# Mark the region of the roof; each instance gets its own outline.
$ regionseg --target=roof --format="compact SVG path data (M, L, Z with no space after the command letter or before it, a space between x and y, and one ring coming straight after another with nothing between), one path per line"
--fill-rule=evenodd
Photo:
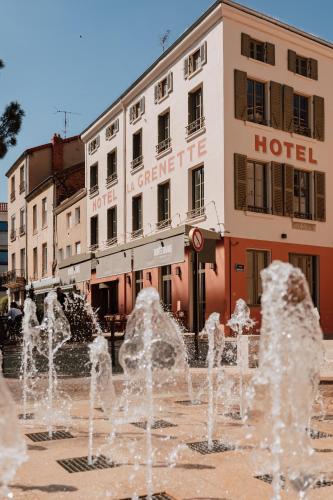
M270 16L257 11L230 0L217 0L179 37L177 39L169 48L164 51L162 55L158 58L116 99L92 122L82 131L81 136L87 132L92 127L106 114L114 107L149 74L162 60L166 59L169 54L205 19L218 7L224 4L240 11L271 23L327 47L333 49L333 43L299 29L287 23L278 20Z

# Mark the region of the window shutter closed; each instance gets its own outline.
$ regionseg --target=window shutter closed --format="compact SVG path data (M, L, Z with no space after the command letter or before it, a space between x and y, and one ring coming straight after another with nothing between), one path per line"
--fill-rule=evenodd
M170 71L167 75L167 84L169 94L171 91L172 93L173 87L173 73L171 72Z
M288 132L292 132L293 130L293 117L294 113L293 106L293 88L289 86L285 85L283 87L283 130Z
M326 218L326 201L325 178L325 173L316 171L314 174L314 179L315 201L315 220L325 222Z
M157 103L159 99L159 84L156 84L154 87L154 102Z
M283 202L283 165L279 163L273 162L271 164L272 193L272 214L283 216L284 209Z
M270 100L271 122L271 126L276 129L282 130L283 126L283 117L282 94L282 85L276 82L270 81Z
M247 57L250 57L250 45L251 37L248 35L244 33L241 33L241 54Z
M235 193L235 209L240 210L247 210L247 156L235 153L234 156L234 169L235 181L234 185Z
M201 66L202 66L207 63L207 42L205 41L200 47L200 56Z
M267 42L266 42L265 46L266 52L266 63L270 64L271 65L275 65L275 45L271 43Z
M187 56L184 60L184 78L187 79L189 75L189 59Z
M144 114L145 110L145 97L142 97L140 101L140 111L141 115Z
M313 80L318 80L318 61L310 58L309 61L310 71L310 75L309 73L310 78L315 79Z
M119 119L116 119L114 125L114 131L117 132L119 131Z
M293 72L296 73L296 52L292 50L289 49L288 52L288 70Z
M293 208L294 202L293 204L294 198L294 167L285 163L284 168L284 215L292 217L294 212Z
M247 73L239 70L235 69L234 74L235 98L235 118L240 119L245 121L247 118Z
M325 135L325 125L324 102L324 98L317 96L313 96L313 137L320 141L324 141Z

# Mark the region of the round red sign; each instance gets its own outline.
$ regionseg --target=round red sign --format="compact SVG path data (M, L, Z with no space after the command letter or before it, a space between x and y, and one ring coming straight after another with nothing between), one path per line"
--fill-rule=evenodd
M202 233L200 229L198 228L192 228L189 233L189 240L192 248L197 252L203 251L202 250L204 246L204 238Z

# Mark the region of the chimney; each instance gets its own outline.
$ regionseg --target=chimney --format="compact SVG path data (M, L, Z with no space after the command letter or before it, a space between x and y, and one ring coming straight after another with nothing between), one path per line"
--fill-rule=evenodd
M63 168L63 140L60 135L55 133L53 136L52 141L53 150L52 153L52 167L53 173L60 172Z

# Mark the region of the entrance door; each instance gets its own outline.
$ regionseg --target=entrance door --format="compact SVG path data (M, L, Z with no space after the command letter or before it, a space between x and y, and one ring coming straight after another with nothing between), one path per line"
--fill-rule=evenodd
M109 287L109 310L110 314L116 314L119 312L118 307L118 280L110 282Z
M314 305L318 307L318 273L317 256L298 254L289 254L289 260L292 265L301 269L307 280L310 292Z
M200 332L203 328L205 323L206 301L206 291L205 268L205 263L199 262L198 255L196 252L193 252L193 328L195 333Z

